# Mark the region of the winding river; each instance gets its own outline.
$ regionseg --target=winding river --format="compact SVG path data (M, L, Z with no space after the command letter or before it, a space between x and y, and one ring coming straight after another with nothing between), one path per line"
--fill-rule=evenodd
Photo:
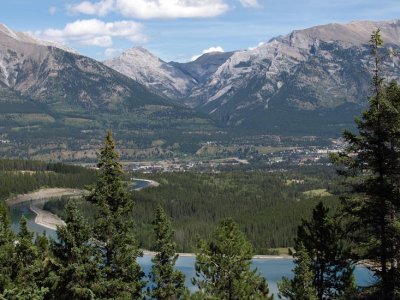
M252 267L257 269L268 281L271 293L277 294L277 282L284 276L290 278L292 275L293 263L291 259L287 258L265 258L261 259L253 259ZM32 231L38 234L42 234L45 231L48 236L56 240L56 232L51 229L43 227L35 223L35 219L36 215L30 209L30 203L28 202L10 206L12 222L12 227L15 232L18 232L19 220L23 214L26 217L28 222L28 228ZM194 266L195 260L195 256L180 256L177 261L176 267L186 274L186 283L189 288L193 290L196 288L191 283L191 278L195 276L195 271ZM358 285L363 286L369 285L373 282L373 278L370 272L365 267L357 266L355 270L356 281ZM151 260L152 256L146 253L144 256L138 259L146 274L148 273L152 265ZM145 180L135 179L133 181L133 189L138 190L152 186L154 183Z

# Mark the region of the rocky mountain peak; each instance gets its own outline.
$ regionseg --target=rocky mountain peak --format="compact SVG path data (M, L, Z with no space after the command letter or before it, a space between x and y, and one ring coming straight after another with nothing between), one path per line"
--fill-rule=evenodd
M382 37L387 44L400 44L400 20L392 20L379 22L367 21L355 21L348 23L331 23L329 24L316 26L301 30L296 30L287 35L277 38L277 40L288 43L292 46L306 48L313 42L318 40L328 42L340 42L344 47L359 46L364 45L368 43L373 30L381 29Z
M3 35L5 35L12 38L17 39L18 39L18 37L14 31L13 31L8 27L4 24L0 23L0 36Z
M0 81L8 88L32 99L48 104L57 103L63 107L76 106L76 103L82 109L105 109L128 103L136 105L145 99L151 102L159 103L165 100L151 93L142 85L95 60L75 53L71 49L62 47L58 44L41 40L27 33L16 32L3 25L0 29Z
M188 75L184 73L179 69L168 63L160 59L143 47L139 46L124 51L121 55L110 60L105 61L104 64L129 77L147 86L156 92L171 98L178 98L184 95L192 88L196 81Z
M159 58L155 56L155 55L145 48L141 46L136 46L138 47L134 47L127 50L122 53L122 56L128 56L126 57L134 56L151 58L156 60L160 60Z
M32 33L20 32L14 31L5 25L0 23L0 42L5 42L5 39L10 39L15 41L29 44L33 44L39 46L48 46L58 48L64 51L71 52L69 53L79 54L77 51L69 47L62 44L56 42L43 40L36 37L31 34ZM7 42L10 43L10 41Z

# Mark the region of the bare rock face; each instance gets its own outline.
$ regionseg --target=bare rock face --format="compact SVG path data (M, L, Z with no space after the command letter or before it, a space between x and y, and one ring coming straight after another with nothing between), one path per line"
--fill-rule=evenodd
M104 64L146 86L152 90L171 98L181 97L187 95L197 82L191 77L172 65L158 58L142 47L136 47L126 51L120 56L108 61L105 61Z
M127 103L130 105L143 104L143 102L158 103L163 102L162 98L151 93L142 85L127 77L90 58L79 55L75 51L54 43L38 40L24 33L15 32L3 25L0 25L0 82L11 89L40 102L62 107L67 107L87 109L112 109Z
M302 111L312 111L322 109L334 109L344 104L353 103L359 104L366 101L369 91L369 84L371 76L371 61L368 43L372 31L379 27L382 31L382 35L387 46L398 48L400 44L400 20L390 22L354 22L347 24L331 24L293 32L288 35L274 39L267 43L253 50L235 52L203 85L196 88L191 94L202 99L198 104L202 109L221 118L225 118L231 124L246 122L250 111L272 110L284 107ZM390 58L385 68L388 79L400 79L400 66L398 58Z
M105 63L110 67L175 100L207 113L213 118L234 126L254 122L277 110L308 112L323 110L332 110L348 105L359 107L365 104L369 93L369 84L371 76L371 61L368 43L373 30L380 28L386 47L400 48L400 20L379 22L359 21L346 24L330 24L294 31L287 35L278 37L254 49L225 53L211 53L203 55L195 61L186 63L164 62L141 48L129 50L120 57ZM394 57L389 59L385 67L385 73L388 79L400 79L400 69L399 58Z
M225 125L261 129L280 128L290 123L308 127L327 121L327 126L341 122L341 117L346 115L347 120L352 120L352 116L359 113L369 96L372 65L368 43L373 30L380 27L386 48L400 49L400 20L379 22L359 21L346 24L330 24L294 31L287 35L274 38L255 49L223 53L218 52L205 54L194 61L186 63L166 62L158 58L142 47L138 47L128 50L118 57L102 63L80 55L62 45L36 39L28 34L15 32L0 24L0 88L14 99L20 96L32 98L39 103L49 105L57 111L103 111L128 112L131 108L147 105L185 106L196 110ZM389 57L383 69L387 80L400 80L400 57Z
M192 107L197 105L197 101L192 96L188 102L188 97L196 88L200 86L212 76L217 70L234 52L223 53L219 52L209 53L203 55L194 61L188 63L166 62L160 59L142 47L135 47L124 52L119 56L110 60L105 61L104 64L117 71L141 83L154 92L165 96L176 102L185 104Z

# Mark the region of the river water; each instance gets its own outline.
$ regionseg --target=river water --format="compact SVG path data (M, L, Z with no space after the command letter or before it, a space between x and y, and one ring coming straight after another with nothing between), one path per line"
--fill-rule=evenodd
M277 282L280 281L283 276L290 278L292 277L292 269L295 268L291 259L284 258L276 259L268 258L266 259L253 259L252 263L252 267L257 269L268 281L269 286L271 293L277 294ZM29 208L29 203L23 203L10 208L11 213L12 225L13 230L17 233L19 225L19 219L24 215L27 219L28 227L33 233L42 234L44 231L49 238L57 239L56 231L38 225L34 223L35 215ZM183 256L185 257L179 257L175 267L185 273L186 277L186 285L193 290L196 288L191 284L191 278L195 276L195 268L194 270L195 257ZM370 271L364 267L358 266L355 269L355 273L357 284L361 286L368 286L374 281ZM147 275L152 265L150 255L145 255L138 259L139 263ZM137 180L133 186L134 189L140 189L148 186L150 182Z

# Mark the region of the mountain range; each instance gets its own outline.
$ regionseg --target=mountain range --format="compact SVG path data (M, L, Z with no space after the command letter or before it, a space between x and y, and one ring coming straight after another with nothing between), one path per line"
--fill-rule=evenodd
M126 141L132 138L132 132L147 132L148 138L139 133L145 147L162 138L169 147L194 135L211 136L222 129L233 132L287 134L338 134L366 104L369 95L372 65L368 43L372 31L380 27L385 44L384 52L389 48L400 49L400 20L377 22L357 21L346 24L329 24L296 31L274 38L256 48L229 52L216 52L204 54L195 60L187 63L165 62L142 47L128 49L119 56L104 62L96 61L60 44L40 40L26 33L16 32L0 24L0 124L5 136L21 137L36 136L41 138L61 136L79 136L83 140L91 138L107 127L116 128ZM400 61L398 57L388 57L383 68L387 80L400 80ZM86 133L92 129L93 135Z
M274 38L258 47L250 50L242 50L226 53L208 53L192 62L186 63L165 62L156 57L143 48L134 48L126 51L119 57L103 62L108 66L140 82L149 88L176 101L206 113L212 118L231 126L241 126L265 128L272 126L280 126L278 121L291 113L301 119L303 114L308 117L322 113L330 115L348 110L357 111L366 104L371 76L371 63L370 50L368 45L370 36L373 30L380 28L387 47L399 48L400 44L400 20L379 22L359 21L343 24L330 24L294 31L287 35ZM390 57L387 62L385 73L388 79L400 79L399 57Z

